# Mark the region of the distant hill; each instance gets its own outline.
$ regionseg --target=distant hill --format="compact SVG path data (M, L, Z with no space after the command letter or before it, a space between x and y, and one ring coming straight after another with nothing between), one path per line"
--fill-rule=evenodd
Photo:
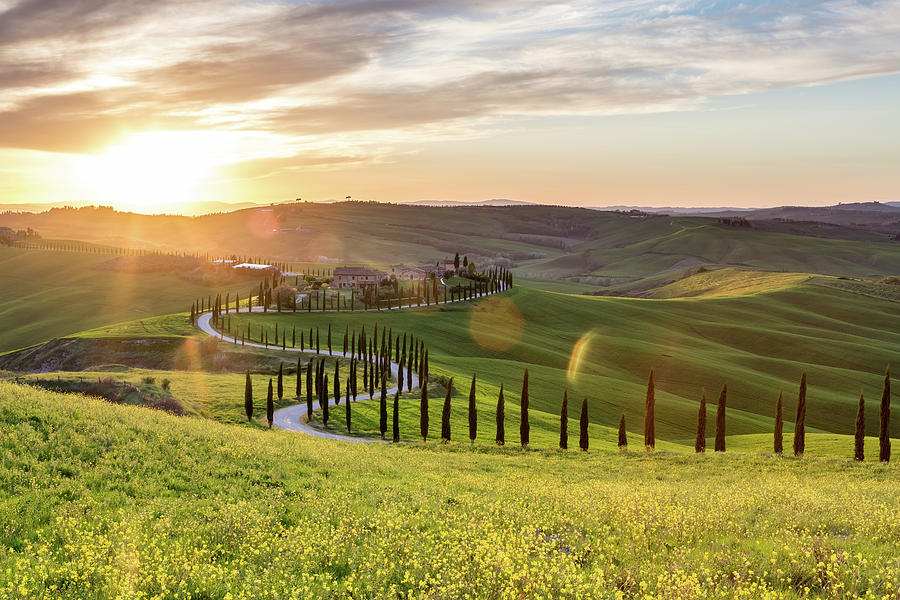
M489 200L466 202L468 201L444 200L422 200L404 203L408 205L429 206L440 207L452 207L499 206L516 206L537 205L537 203L504 199L489 199Z
M609 206L587 207L595 210L608 211L626 211L637 210L642 212L658 214L689 215L702 215L720 213L744 213L751 212L756 209L750 208L728 207L679 207L675 206L659 207L636 206L620 205Z

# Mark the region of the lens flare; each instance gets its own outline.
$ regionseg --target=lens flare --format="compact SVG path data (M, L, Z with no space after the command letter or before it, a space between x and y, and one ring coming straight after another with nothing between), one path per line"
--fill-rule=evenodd
M524 327L524 318L515 303L509 299L504 297L491 296L479 302L473 309L470 324L470 333L477 344L483 348L494 351L505 351L512 347L521 337Z
M592 342L597 335L594 331L589 331L578 340L573 347L567 371L567 377L570 382L574 382Z

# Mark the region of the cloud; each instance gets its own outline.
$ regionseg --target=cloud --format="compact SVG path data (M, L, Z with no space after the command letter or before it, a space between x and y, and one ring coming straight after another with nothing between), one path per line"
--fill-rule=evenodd
M23 0L0 12L0 81L5 93L0 102L0 146L87 153L125 132L151 128L214 128L258 131L307 139L352 134L362 150L388 137L396 141L428 139L437 132L470 134L474 123L525 115L596 115L668 111L703 106L708 98L793 86L806 86L900 71L900 1L723 2L614 0L603 2L454 2L442 3L390 0L322 3L177 1ZM339 152L322 151L319 156L340 161L359 154L343 146Z

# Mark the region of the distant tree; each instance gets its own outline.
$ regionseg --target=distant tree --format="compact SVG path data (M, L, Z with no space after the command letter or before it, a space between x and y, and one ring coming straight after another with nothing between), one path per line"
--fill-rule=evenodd
M889 462L891 453L890 436L890 403L891 399L890 376L890 371L888 366L885 375L880 410L880 420L879 437L880 447L879 460L882 462Z
M528 412L529 406L528 375L527 367L524 372L520 406L520 443L523 448L529 444L530 438L530 431L529 416Z
M454 260L454 270L458 271L460 266L460 257L458 251L455 255Z
M471 445L473 444L477 436L477 417L476 394L476 374L473 373L469 394L468 413L469 437Z
M340 404L340 395L339 391L340 387L340 361L336 359L335 362L334 382L335 396L335 404L338 405Z
M321 391L321 399L322 411L323 425L327 427L329 416L328 386L328 376L329 375L325 374L323 380Z
M419 383L421 388L420 405L420 434L424 441L427 441L427 438L429 426L428 401L427 390L427 383L423 381Z
M645 407L644 440L646 449L650 450L655 448L655 396L654 373L651 369L648 381L647 387Z
M329 355L332 355L332 327L331 323L329 323L327 333L327 343L328 351Z
M451 439L451 429L450 425L451 407L452 384L453 380L451 378L448 384L442 412L441 431L441 438L443 443L448 443Z
M782 399L784 394L780 391L776 404L775 424L773 450L776 455L780 456L783 452L783 404Z
M564 389L564 395L562 401L560 413L560 430L559 447L564 450L568 448L568 410L567 389Z
M247 371L245 383L245 413L248 419L248 421L252 421L253 411L252 384L250 376L249 371Z
M277 389L278 399L281 400L283 399L284 390L283 379L283 363L279 363L279 370L277 378Z
M627 436L625 420L625 416L624 411L620 418L618 432L618 447L621 451L627 449Z
M306 394L307 410L307 419L311 419L313 412L313 360L311 360L307 363L306 384L306 388L307 396Z
M580 427L580 435L579 446L582 451L588 451L589 446L588 427L589 422L588 417L588 413L587 398L584 398L581 406Z
M726 428L726 408L727 384L721 389L718 405L716 419L715 452L725 452L726 448L725 440Z
M272 426L274 418L274 411L273 388L273 383L270 377L268 388L267 397L267 403L266 414L270 430Z
M861 392L858 404L858 409L855 424L855 435L854 458L858 461L864 461L865 422L865 410L863 394Z
M495 440L497 444L501 446L505 444L505 405L503 391L503 385L501 382L501 387L499 392L496 413L496 433Z
M807 377L805 371L801 377L800 389L799 391L793 445L794 455L799 457L803 455L805 450L805 424L806 406L807 384Z
M380 419L379 421L381 438L384 439L387 431L387 399L386 382L387 378L385 373L382 373L381 379L380 402Z
M399 443L400 439L399 428L399 405L400 393L398 389L394 397L392 421L392 443Z
M301 358L298 357L296 371L296 379L295 398L300 398L302 394L302 367Z
M320 352L320 336L319 329L317 326L316 331L316 353L319 354Z
M704 453L706 448L706 422L707 418L706 403L706 394L704 389L701 396L700 405L698 411L698 416L697 429L695 443L695 453Z
M351 431L351 412L350 391L351 388L350 379L348 378L346 383L347 387L347 393L348 397L345 403L345 414L346 428L348 433L352 432Z
M463 266L466 267L467 267L469 263L468 261L467 254L463 259Z

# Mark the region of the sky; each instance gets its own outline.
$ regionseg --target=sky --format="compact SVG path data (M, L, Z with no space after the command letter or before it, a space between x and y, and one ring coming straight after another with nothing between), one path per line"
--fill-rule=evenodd
M511 199L564 205L721 206L821 205L900 198L900 1L673 1L609 0L598 2L336 0L331 2L168 0L0 0L0 204L51 202L102 204L144 212L176 211L190 201L269 202L351 198L384 201Z

